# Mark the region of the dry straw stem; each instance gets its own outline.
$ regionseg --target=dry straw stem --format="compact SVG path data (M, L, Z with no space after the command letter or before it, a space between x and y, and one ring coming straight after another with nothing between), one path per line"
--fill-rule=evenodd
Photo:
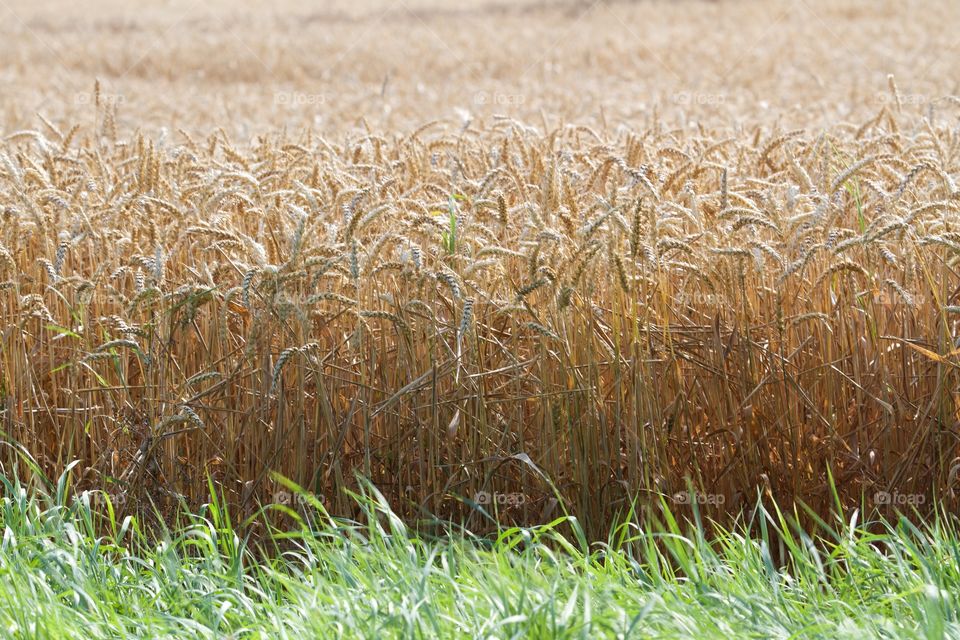
M688 478L728 499L702 508L717 517L763 486L782 500L800 499L824 513L830 506L827 467L847 499L874 485L907 493L943 486L950 461L957 458L956 262L960 256L958 205L948 186L960 170L953 130L903 108L897 128L836 126L823 138L795 131L736 136L702 127L690 135L661 128L590 135L573 126L542 134L520 126L475 127L467 134L432 126L412 136L326 139L313 132L265 137L248 146L218 134L208 141L102 140L68 127L73 153L61 159L36 131L15 134L2 149L1 203L16 210L0 226L0 421L52 473L79 457L85 485L127 477L127 492L162 505L179 496L198 504L208 498L205 477L214 476L235 508L248 513L268 493L263 480L273 470L330 498L329 509L350 515L352 502L339 490L354 485L354 472L369 476L404 516L417 517L422 510L465 520L471 511L459 497L482 491L522 492L528 500L500 515L521 522L536 522L556 491L596 536L633 497L686 490ZM432 162L430 150L455 153L456 163ZM447 213L451 197L458 205L455 231ZM74 193L63 208L48 196Z

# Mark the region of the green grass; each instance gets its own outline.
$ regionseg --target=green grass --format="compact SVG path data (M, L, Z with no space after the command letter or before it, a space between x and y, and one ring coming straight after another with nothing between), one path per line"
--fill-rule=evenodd
M119 523L92 493L71 498L66 478L43 492L4 479L0 552L0 635L7 637L248 637L252 638L373 637L595 638L600 637L854 637L960 637L960 538L954 519L945 516L918 529L908 522L826 525L814 540L799 533L777 512L759 509L743 521L756 533L748 538L735 531L714 532L709 538L695 526L686 533L667 510L662 525L645 531L635 524L622 526L607 545L588 545L578 536L576 522L560 521L540 528L505 530L497 539L479 539L463 533L432 541L412 536L372 489L358 498L365 508L367 524L334 521L318 508L256 546L241 538L216 501L160 535L149 535L130 517Z

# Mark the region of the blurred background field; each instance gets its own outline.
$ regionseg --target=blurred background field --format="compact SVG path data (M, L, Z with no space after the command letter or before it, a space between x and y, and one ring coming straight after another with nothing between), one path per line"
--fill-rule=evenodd
M305 3L282 0L271 2L184 1L130 3L113 0L65 4L52 0L5 0L0 7L0 79L5 89L2 118L7 131L35 125L37 112L61 122L90 123L92 78L101 78L104 95L122 103L118 121L123 130L183 129L204 134L219 127L243 139L281 127L296 130L307 125L327 134L357 129L362 118L376 132L409 130L433 119L488 119L499 113L540 127L544 115L553 127L559 122L644 128L659 120L670 126L722 125L734 131L778 124L787 130L864 120L888 99L885 76L894 73L907 100L917 105L956 92L956 28L960 7L948 2L781 0L770 1L521 1L475 0L454 4L417 0Z

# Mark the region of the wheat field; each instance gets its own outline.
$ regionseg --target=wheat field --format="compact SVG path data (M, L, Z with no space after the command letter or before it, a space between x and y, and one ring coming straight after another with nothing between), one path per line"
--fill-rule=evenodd
M330 3L314 12L297 3L168 2L160 9L96 0L96 12L40 1L0 3L0 37L17 45L0 52L5 95L0 156L0 405L5 469L26 469L26 453L51 475L71 465L80 485L104 489L124 506L198 504L209 498L209 477L242 514L284 495L275 473L308 487L332 512L349 513L358 476L370 479L403 517L443 516L483 527L481 505L506 520L532 524L569 511L596 536L632 505L667 500L717 516L735 513L763 493L827 513L836 499L880 509L954 502L960 464L957 331L960 239L960 103L953 57L960 7L951 3L789 1L469 2L452 7L425 1Z

